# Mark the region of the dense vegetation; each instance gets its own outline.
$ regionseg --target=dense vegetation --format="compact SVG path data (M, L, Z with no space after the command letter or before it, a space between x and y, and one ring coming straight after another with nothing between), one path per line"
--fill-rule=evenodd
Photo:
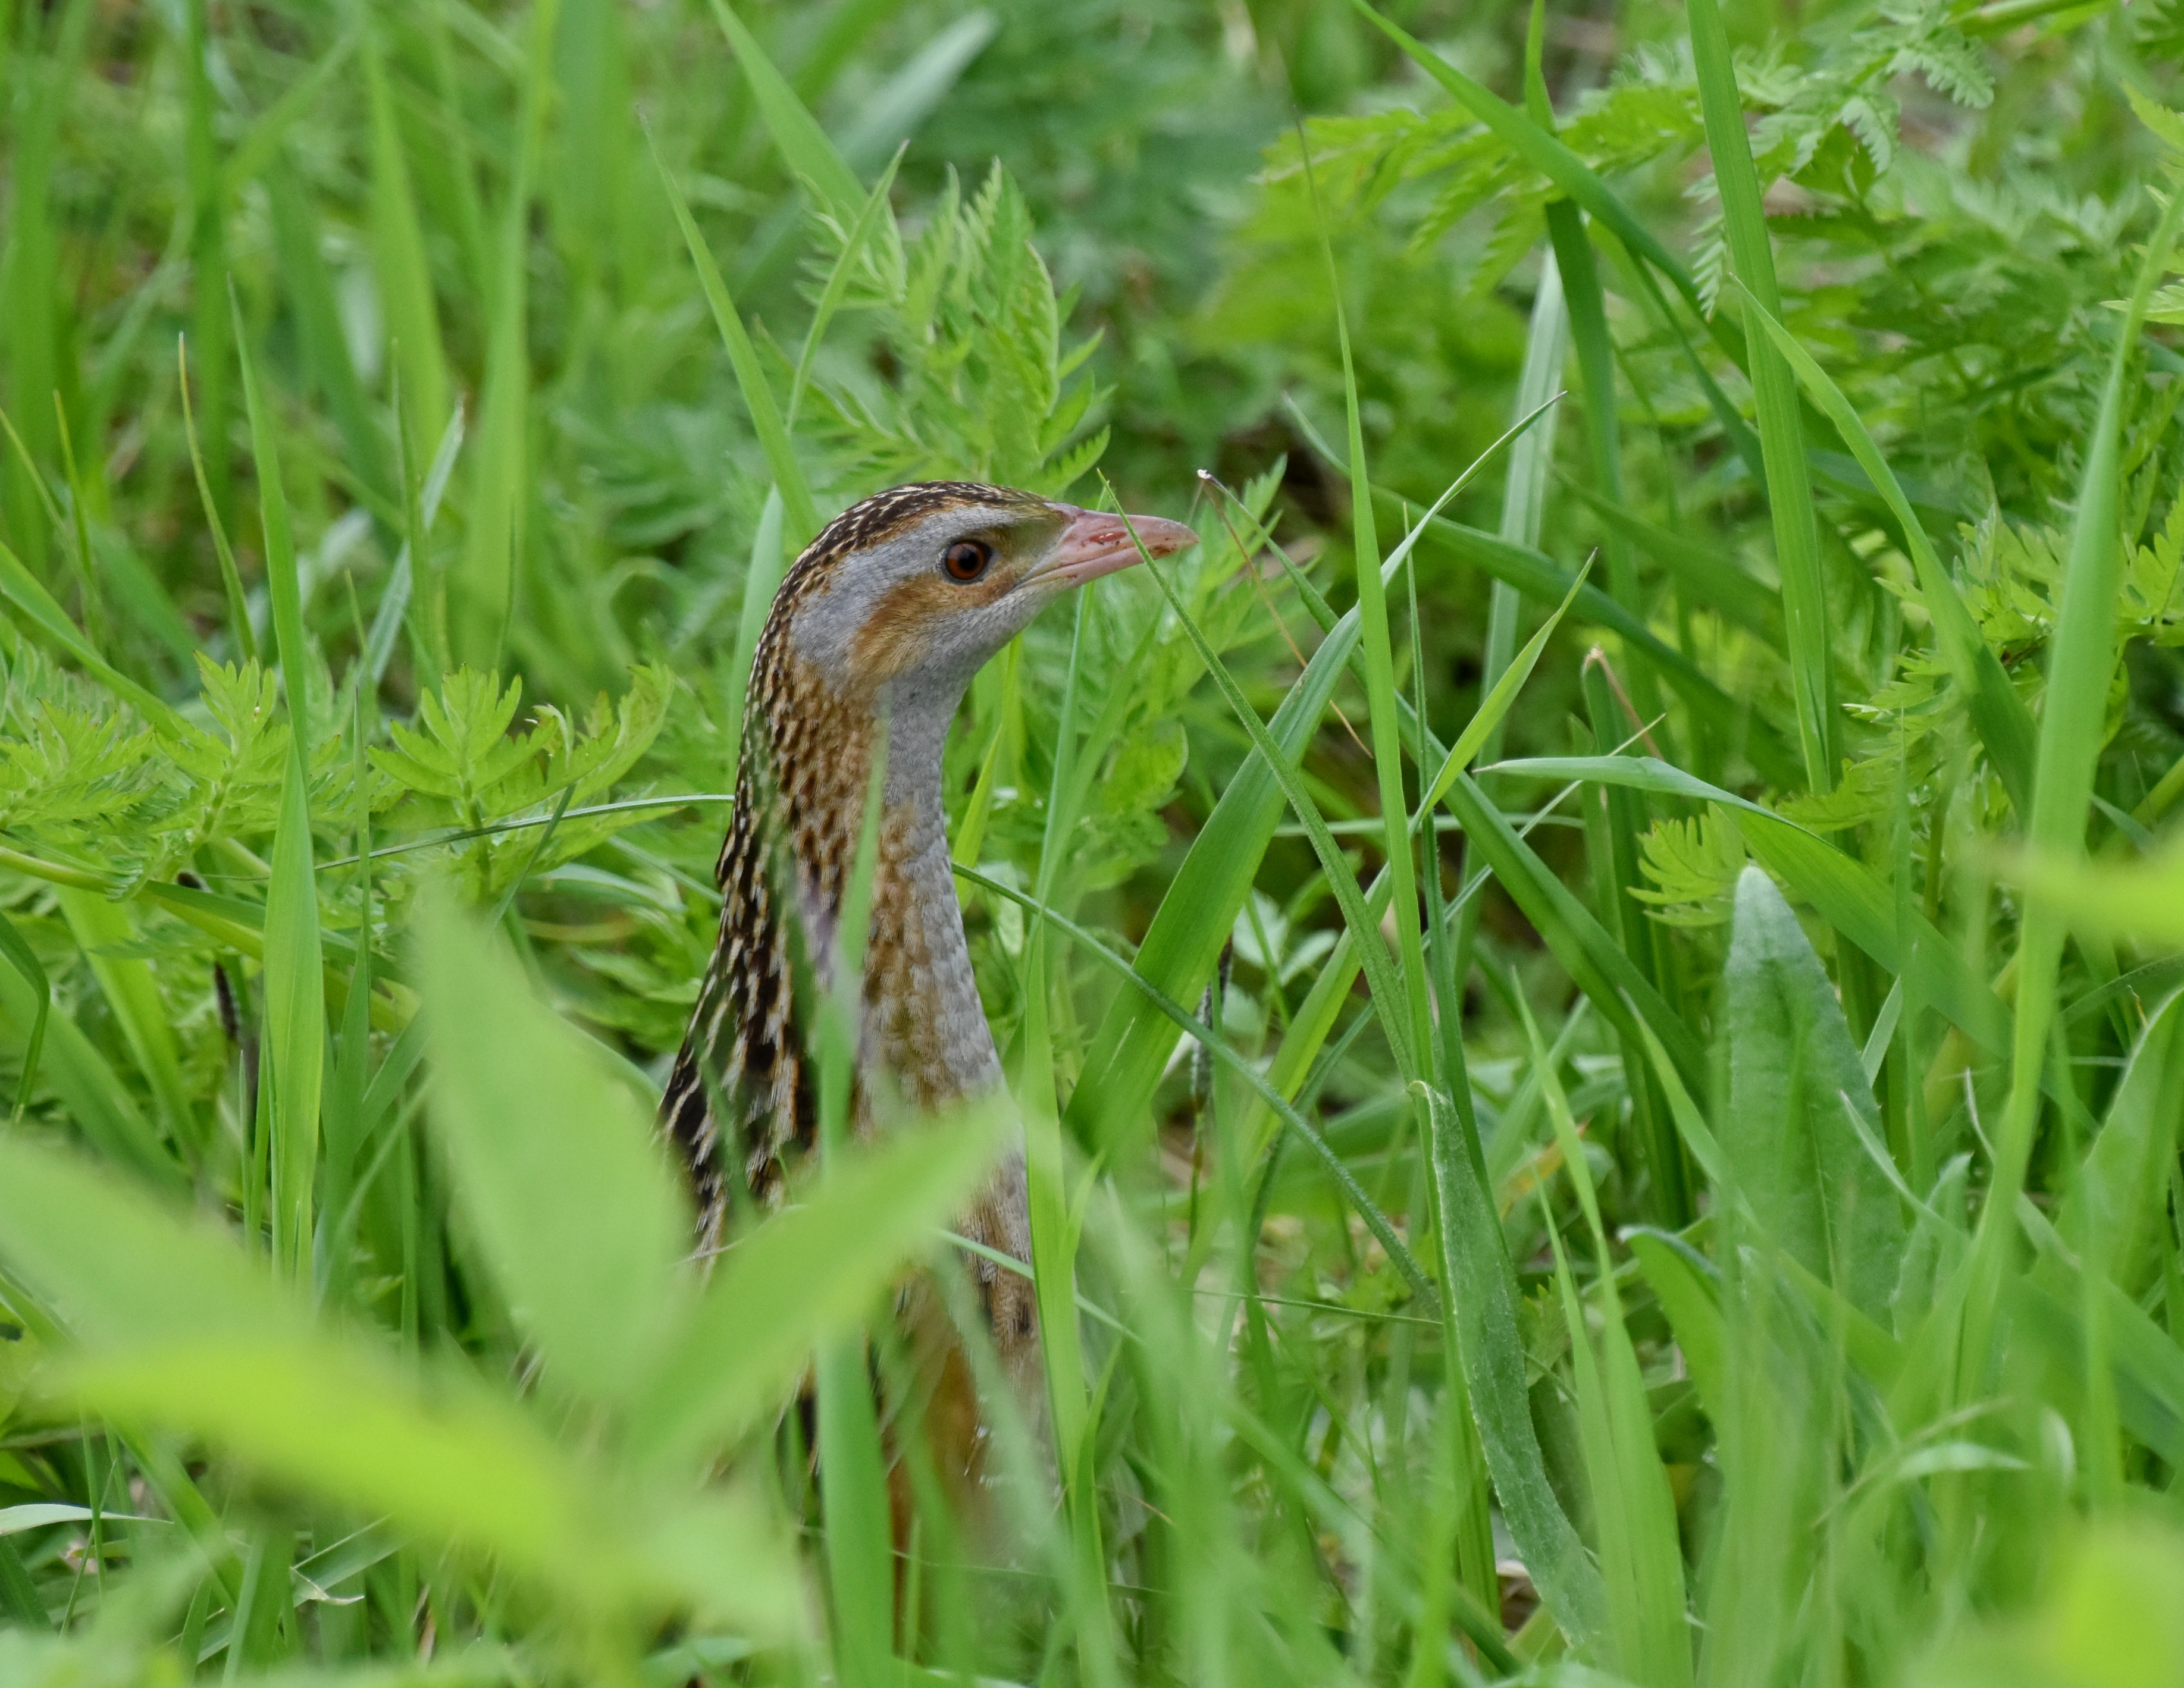
M1335 0L831 0L819 3L22 0L0 21L0 1682L891 1681L2170 1685L2184 1679L2183 867L2164 829L2184 788L2184 284L2168 281L2184 170L2174 6L1982 0L1547 8ZM898 1553L866 1367L894 1365L884 1290L937 1236L1003 1128L983 1113L850 1150L701 1280L647 1116L705 959L744 674L772 581L827 514L888 483L983 477L1191 520L1199 550L1086 591L979 677L950 748L953 835L980 978L1032 1155L1037 1277L1049 1316L1049 1426L1002 1423L998 1519L970 1540L923 1477Z

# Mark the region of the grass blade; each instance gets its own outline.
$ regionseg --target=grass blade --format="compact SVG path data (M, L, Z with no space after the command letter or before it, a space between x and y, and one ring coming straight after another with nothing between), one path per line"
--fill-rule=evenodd
M1902 526L1942 655L1965 700L1972 721L2020 816L2029 814L2035 731L2031 714L1977 627L1898 482L1854 409L1828 375L1747 287L1747 307L1803 386L1813 403L1832 421Z
M788 432L754 348L709 248L655 143L651 143L654 161L700 281L701 287L733 370L742 396L784 504L790 531L799 549L816 536L821 524L802 468L797 460Z
M265 965L266 1039L265 1086L270 1106L274 1258L279 1268L302 1279L309 1274L314 1229L313 1201L317 1167L326 1030L324 967L307 790L299 737L292 738L281 793L265 916Z
M730 40L772 137L791 168L812 190L824 211L844 230L853 226L867 196L855 175L727 0L711 0L714 15Z
M1764 336L1747 343L1784 601L1785 621L1806 784L1814 794L1833 791L1838 777L1830 631L1796 388L1779 348ZM1720 196L1724 231L1736 274L1765 312L1778 316L1781 309L1758 175L1750 149L1726 33L1713 0L1692 0L1688 14L1702 111Z
M2153 293L2184 220L2184 195L2171 194L2143 259L2112 357L2086 458L2056 626L2048 656L2048 687L2038 738L2027 838L2031 848L2051 860L2072 861L2083 855L2088 808L2117 657L2114 621L2122 564L2120 437L2128 376ZM1973 1251L1968 1318L1973 1334L1982 1337L1994 1314L2003 1254L2014 1238L2016 1198L2022 1189L2036 1132L2064 935L2061 911L2036 896L2028 901L2020 930L2010 1098L1995 1148L1993 1181Z
M317 741L309 686L309 647L304 632L297 561L274 425L262 395L237 298L231 286L230 307L259 485L266 576L276 655L299 755L307 757Z

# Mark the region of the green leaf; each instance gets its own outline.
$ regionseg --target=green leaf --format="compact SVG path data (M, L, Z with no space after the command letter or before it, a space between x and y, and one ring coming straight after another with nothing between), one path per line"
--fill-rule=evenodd
M1730 1402L1727 1340L1717 1290L1708 1263L1679 1239L1641 1226L1622 1233L1669 1323L1680 1351L1708 1415L1718 1423L1724 1421Z
M561 1385L599 1401L634 1403L683 1308L677 1266L693 1228L644 1110L581 1037L536 1000L513 960L439 896L421 905L418 922L419 964L432 1065L432 1124L453 1172L455 1198L520 1328Z
M681 1331L672 1338L635 1414L632 1444L649 1463L672 1468L743 1434L780 1404L822 1340L851 1330L905 1262L928 1247L990 1166L1009 1119L1006 1105L996 1100L950 1123L899 1132L879 1147L849 1150L791 1206L736 1241Z
M1905 1232L1897 1195L1843 1118L1846 1103L1879 1133L1879 1113L1859 1055L1830 982L1791 911L1765 873L1748 867L1741 879L1726 973L1729 1093L1719 1137L1742 1196L1769 1240L1870 1316L1883 1317L1897 1275Z

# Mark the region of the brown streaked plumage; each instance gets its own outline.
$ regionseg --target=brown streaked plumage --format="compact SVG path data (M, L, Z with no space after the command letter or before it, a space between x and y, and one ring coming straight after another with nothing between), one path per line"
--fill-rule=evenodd
M718 940L662 1105L661 1121L689 1167L700 1202L700 1250L712 1251L739 1207L769 1208L816 1133L815 1081L803 1033L812 992L829 983L838 916L860 833L868 783L884 736L882 818L861 992L856 1127L871 1129L874 1092L886 1087L920 1110L998 1087L1002 1073L972 976L948 856L939 758L949 722L973 672L1066 588L1138 560L1138 542L1157 557L1195 542L1189 529L1156 518L1103 516L1018 491L967 482L922 482L878 493L838 516L788 570L758 643L749 683L735 807L716 869L723 904ZM972 1267L994 1337L1010 1370L1027 1384L1036 1376L1037 1325L1028 1282L978 1260ZM1018 1260L1029 1258L1021 1154L1007 1160L958 1223L965 1235ZM965 1419L961 1400L937 1416Z

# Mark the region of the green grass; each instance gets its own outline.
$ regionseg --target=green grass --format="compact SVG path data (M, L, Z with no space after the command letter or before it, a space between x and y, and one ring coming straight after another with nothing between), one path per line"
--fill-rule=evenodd
M58 3L0 24L0 1683L1370 1683L2171 1685L2184 1678L2184 964L2174 807L2184 784L2184 293L2170 278L2184 166L2184 30L2170 6L1477 7L1340 0L559 4ZM954 850L1006 1101L847 1145L848 1005L821 1006L826 1162L800 1201L694 1271L687 1203L648 1121L717 922L711 879L753 650L773 583L827 515L883 485L970 475L1190 519L1205 543L1088 590L978 677L947 753ZM960 1518L915 1457L892 1485L876 1409L916 1413L887 1291L913 1260L960 1302L947 1223L1014 1122L1027 1131L1047 1401L998 1413L988 1518Z

